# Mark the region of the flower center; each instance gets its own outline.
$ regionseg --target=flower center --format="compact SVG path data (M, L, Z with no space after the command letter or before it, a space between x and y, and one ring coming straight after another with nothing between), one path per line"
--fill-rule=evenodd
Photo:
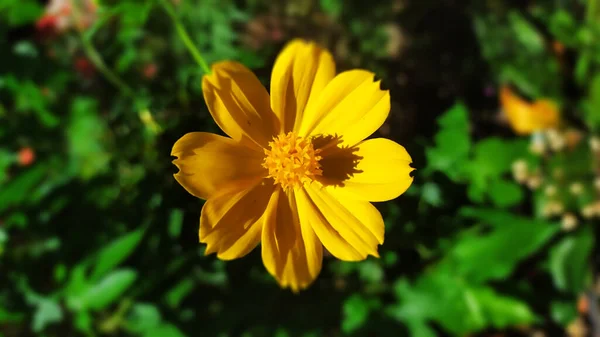
M296 136L293 132L273 137L273 141L269 142L269 149L264 150L266 156L262 165L268 169L269 177L274 179L275 183L279 183L284 190L301 186L305 183L310 183L318 176L323 175L318 161L322 159L319 155L320 149L315 150L312 143L309 139Z

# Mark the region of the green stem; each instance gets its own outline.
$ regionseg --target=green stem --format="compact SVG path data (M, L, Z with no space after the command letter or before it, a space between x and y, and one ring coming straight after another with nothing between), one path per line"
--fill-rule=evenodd
M104 76L104 77L116 87L125 95L132 98L136 98L135 97L134 91L123 81L108 67L104 61L101 56L89 40L85 36L81 35L81 38L84 50L86 54L90 60L94 65Z
M140 120L146 125L152 133L156 134L160 132L161 130L160 126L156 123L145 102L140 104L143 101L138 100L133 89L122 80L107 66L99 52L98 52L90 41L91 35L87 37L82 33L80 35L83 47L86 54L95 67L103 74L105 78L119 90L124 95L132 99L135 103Z
M175 12L172 7L168 4L166 0L160 0L160 2L168 14L171 18L175 26L177 32L179 36L195 60L202 69L205 74L210 74L210 69L208 65L195 45Z
M586 11L587 17L588 22L591 23L596 19L597 15L598 4L597 0L588 0L588 3Z

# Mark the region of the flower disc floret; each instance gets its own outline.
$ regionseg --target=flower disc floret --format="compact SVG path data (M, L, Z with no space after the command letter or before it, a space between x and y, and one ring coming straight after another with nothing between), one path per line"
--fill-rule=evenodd
M285 134L281 134L273 138L273 141L269 142L269 149L264 150L265 156L263 167L268 168L268 177L272 178L276 184L280 184L284 190L300 187L306 183L314 181L316 177L322 175L322 171L319 162L321 158L319 149L315 149L310 139L297 136L292 132Z

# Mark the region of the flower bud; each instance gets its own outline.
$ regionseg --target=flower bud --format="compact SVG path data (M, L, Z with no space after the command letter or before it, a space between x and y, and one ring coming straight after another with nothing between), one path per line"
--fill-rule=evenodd
M576 216L571 213L567 213L563 215L562 220L562 229L565 231L570 231L574 230L577 226L578 224L578 220Z

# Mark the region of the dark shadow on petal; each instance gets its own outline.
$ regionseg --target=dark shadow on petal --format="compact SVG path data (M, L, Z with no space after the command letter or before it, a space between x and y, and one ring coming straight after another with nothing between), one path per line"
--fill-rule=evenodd
M316 178L320 182L326 186L345 186L344 182L358 173L363 172L356 168L362 158L356 154L359 148L355 147L342 146L342 137L338 135L319 135L312 138L312 142L315 149L320 149L322 158L319 162L323 171L322 176Z

